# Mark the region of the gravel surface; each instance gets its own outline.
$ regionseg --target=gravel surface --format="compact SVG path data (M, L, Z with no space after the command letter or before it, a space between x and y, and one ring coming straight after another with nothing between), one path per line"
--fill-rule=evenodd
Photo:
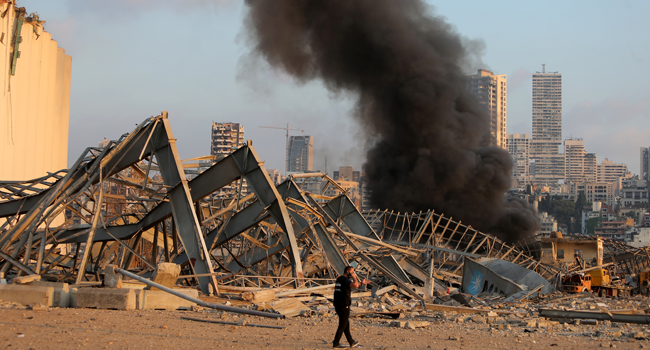
M0 309L0 344L6 349L207 349L235 348L240 349L329 349L338 322L334 315L303 317L279 320L245 316L246 322L287 327L283 329L274 329L216 324L182 320L182 316L232 322L242 321L243 316L204 309L193 311L126 311L52 308L37 311L17 305ZM352 333L363 345L364 349L570 349L615 348L627 349L650 348L650 328L646 325L611 324L587 325L558 324L541 320L538 325L529 327L516 324L510 325L506 317L489 318L473 315L450 315L429 312L429 327L413 329L390 327L392 320L379 318L355 318L352 322Z

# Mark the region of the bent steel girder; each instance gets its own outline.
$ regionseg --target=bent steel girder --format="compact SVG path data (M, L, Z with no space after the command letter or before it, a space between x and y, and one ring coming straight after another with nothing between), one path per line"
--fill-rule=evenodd
M236 257L236 259L226 265L226 269L232 272L239 272L242 268L240 265L248 266L252 266L265 260L269 257L279 253L288 248L293 252L292 244L290 236L284 228L288 225L280 225L271 211L271 207L267 210L268 214L262 217L263 209L262 204L258 202L254 202L245 209L233 215L227 225L223 235L215 245L217 247L242 232L246 229L266 219L272 224L277 223L285 234L276 238L270 237L274 241L266 242L272 249L265 249L255 245L248 251ZM292 198L304 202L304 198L294 182L290 180L286 180L275 188L275 192L282 195L280 202L284 205L287 198ZM289 214L295 225L291 226L291 233L299 232L297 238L294 233L295 246L297 247L297 242L304 238L304 232L309 226L308 222L294 211L286 211L286 207L292 205L291 204L285 205L285 211ZM300 262L297 248L295 248L297 259L290 256L292 267L296 265L294 261ZM299 264L300 270L302 274L302 264ZM286 221L291 225L291 220ZM231 224L234 228L228 228ZM251 213L246 213L249 209ZM305 277L302 275L299 278Z
M194 272L198 274L210 274L214 273L209 252L206 246L190 192L187 180L180 159L168 119L167 112L163 112L160 121L161 127L153 133L151 141L164 184L172 188L168 193L172 213L179 237L189 258ZM211 281L216 289L217 284L214 275L198 278L201 290L206 295L210 293L209 285Z
M67 168L54 173L50 173L46 176L26 181L4 181L0 182L0 217L4 217L26 213L42 198L51 187L55 186L57 182L64 178L68 172Z
M341 220L353 233L380 241L379 237L351 201L347 195L342 194L324 205L323 208L329 215L335 221Z
M82 155L68 173L44 194L37 203L34 203L25 216L18 222L14 228L6 233L0 240L0 248L4 249L28 228L35 229L39 219L49 207L62 203L65 199L99 181L99 169L103 169L105 177L111 176L126 167L138 161L138 157L127 151L135 147L143 148L147 134L152 126L151 122L153 118L149 118L142 123L122 142L113 149L105 149L93 160L85 162ZM18 203L3 203L3 205L13 204L14 206Z

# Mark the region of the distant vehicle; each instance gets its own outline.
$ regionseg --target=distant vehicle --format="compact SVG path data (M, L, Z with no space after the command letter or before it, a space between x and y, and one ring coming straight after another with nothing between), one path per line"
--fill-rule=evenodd
M608 271L602 268L598 268L582 273L576 273L566 276L563 280L561 290L566 293L570 293L591 292L601 297L616 296L626 296L632 294L632 288L625 286L618 277L612 279Z
M625 286L619 277L611 278L609 271L601 267L587 272L592 276L592 292L602 297L611 296L624 296L632 294L630 287Z
M562 282L561 290L566 293L572 293L589 292L591 291L592 281L591 275L583 273L575 273L565 277Z

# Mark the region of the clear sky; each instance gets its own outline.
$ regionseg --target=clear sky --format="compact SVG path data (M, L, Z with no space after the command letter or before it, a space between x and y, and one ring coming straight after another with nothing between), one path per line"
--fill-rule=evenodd
M325 170L325 157L329 173L343 165L352 165L359 170L363 161L364 141L350 115L354 96L331 95L319 82L299 86L291 77L264 66L248 64L246 40L241 30L247 7L239 0L17 0L29 13L36 12L45 23L45 28L73 59L70 124L69 163L73 163L85 147L97 145L103 138L116 139L146 118L167 110L182 159L209 154L211 121L241 123L267 168L284 170L285 131L258 127L292 125L306 132L292 131L294 135L314 135L315 169ZM617 163L626 163L633 173L639 172L639 146L650 146L650 74L645 64L650 64L650 20L650 0L604 1L600 0L550 1L429 1L432 13L446 18L464 38L482 42L481 67L508 76L508 133L531 133L532 74L546 64L546 71L557 71L563 74L563 136L583 138L587 152L596 153L599 162L606 158Z

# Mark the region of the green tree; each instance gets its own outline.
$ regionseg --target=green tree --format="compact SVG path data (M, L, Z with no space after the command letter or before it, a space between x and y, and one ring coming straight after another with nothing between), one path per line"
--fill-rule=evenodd
M586 226L587 234L592 235L596 234L595 233L595 228L600 226L601 222L601 217L594 217L596 218L591 218L586 221Z
M582 227L582 213L583 209L587 202L586 201L586 197L583 191L580 191L577 199L575 205L575 210L574 215L575 223L574 232L578 233L582 233L583 228Z

